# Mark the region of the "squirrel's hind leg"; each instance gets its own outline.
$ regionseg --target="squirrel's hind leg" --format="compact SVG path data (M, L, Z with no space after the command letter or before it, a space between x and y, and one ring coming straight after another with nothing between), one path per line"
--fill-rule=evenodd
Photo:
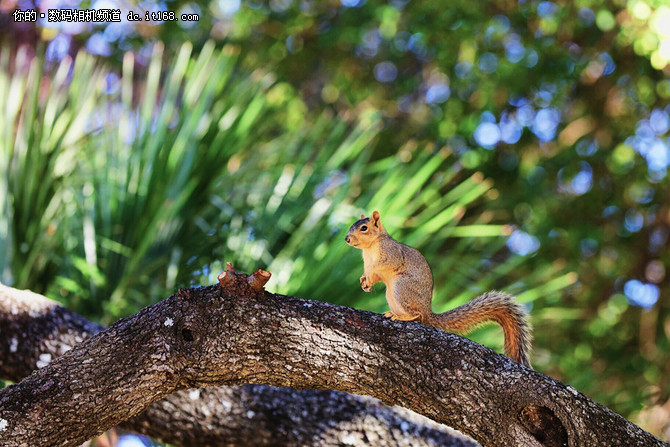
M409 314L399 315L389 311L388 311L383 314L386 318L390 318L395 321L395 320L402 321L414 321L422 319L420 314L413 315Z
M411 314L403 315L395 315L395 314L391 316L392 321L393 320L404 321L413 321L420 320L421 318L421 314L417 314L415 315Z

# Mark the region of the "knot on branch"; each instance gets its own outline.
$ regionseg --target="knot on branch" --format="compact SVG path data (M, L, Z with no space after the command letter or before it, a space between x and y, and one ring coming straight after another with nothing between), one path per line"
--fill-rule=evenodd
M548 407L529 405L520 410L519 417L520 421L525 428L542 446L549 447L562 447L568 445L568 437L566 429L558 417Z
M231 263L227 261L226 268L217 278L221 288L234 288L238 290L238 293L246 291L248 293L258 294L264 290L264 285L267 283L271 276L270 272L260 269L257 270L251 275L236 272Z

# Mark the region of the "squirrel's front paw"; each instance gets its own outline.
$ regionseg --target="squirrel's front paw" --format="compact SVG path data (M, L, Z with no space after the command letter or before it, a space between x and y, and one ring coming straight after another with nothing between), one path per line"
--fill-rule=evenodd
M388 311L384 313L384 317L390 318L394 316L395 314L392 312Z
M366 275L362 275L360 278L360 282L362 289L366 292L372 292L372 284L369 283Z

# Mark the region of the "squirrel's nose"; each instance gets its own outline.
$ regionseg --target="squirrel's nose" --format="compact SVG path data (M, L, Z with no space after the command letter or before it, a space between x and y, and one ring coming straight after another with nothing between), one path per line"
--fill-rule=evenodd
M345 238L345 242L348 243L350 242L350 236L347 235Z

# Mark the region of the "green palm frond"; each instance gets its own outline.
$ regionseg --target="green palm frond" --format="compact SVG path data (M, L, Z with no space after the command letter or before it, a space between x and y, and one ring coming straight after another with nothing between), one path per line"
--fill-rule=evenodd
M3 174L0 187L0 252L0 266L3 270L3 280L21 287L31 286L34 290L43 291L53 278L65 250L64 235L68 230L61 224L61 216L70 214L73 209L72 190L64 186L65 180L74 170L87 131L86 125L99 91L98 86L102 78L100 70L95 68L89 59L79 59L74 63L67 57L49 79L43 75L43 59L30 57L28 52L20 48L13 59L6 48L0 52L0 116L0 170ZM69 87L76 83L76 90Z
M104 131L89 139L85 178L91 179L90 196L83 195L81 212L95 233L90 241L97 253L86 257L95 260L95 267L102 272L106 282L100 287L91 287L91 296L105 303L106 314L113 318L126 313L147 301L146 292L158 295L174 286L184 256L189 256L191 236L198 218L208 206L215 182L226 172L230 156L252 150L266 130L278 127L266 118L271 109L263 94L272 83L235 73L237 55L227 48L220 50L208 43L197 57L191 55L191 44L184 44L169 69L163 69L161 44L157 44L145 76L138 92L133 56L129 52L124 59L120 93L108 100L117 106L116 114L106 119Z

